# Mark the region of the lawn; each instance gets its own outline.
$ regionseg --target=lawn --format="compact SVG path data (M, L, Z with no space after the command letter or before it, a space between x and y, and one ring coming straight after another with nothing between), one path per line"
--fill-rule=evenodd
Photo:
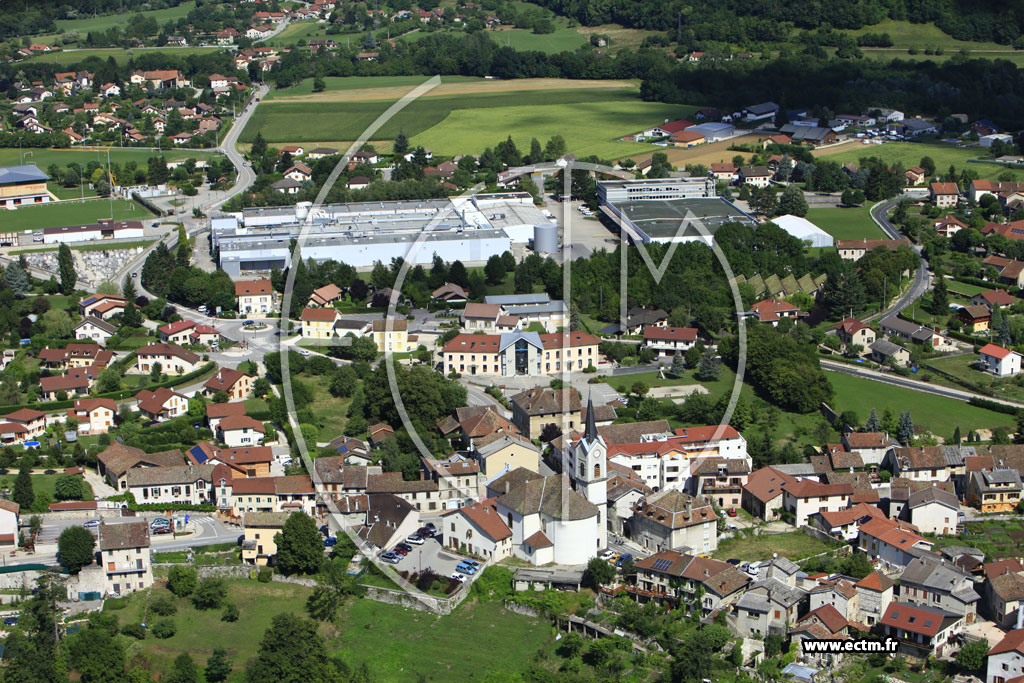
M63 474L55 474L51 475L41 474L33 474L32 477L33 490L36 495L45 494L49 496L51 501L57 501L54 491L57 479ZM11 470L9 474L0 476L0 488L5 488L13 491L14 484L17 474L16 470ZM87 482L82 479L83 495L82 500L93 500L93 491Z
M529 618L506 611L499 603L466 603L446 618L367 600L355 600L342 609L337 625L322 626L320 632L327 640L329 653L337 653L355 667L367 662L373 680L388 681L421 680L478 680L491 672L515 672L524 670L533 654L551 640L552 629L546 620ZM289 612L304 615L304 602L311 589L284 583L263 584L243 579L227 580L230 601L238 607L241 617L235 622L221 622L221 610L196 611L185 600L176 600L179 612L171 618L178 628L175 636L161 641L151 636L143 641L130 641L128 656L140 651L146 654L158 671L167 671L176 656L187 651L201 666L216 646L228 649L234 671L228 681L244 681L244 663L257 654L259 644L274 615ZM145 594L131 595L126 609L114 612L123 624L140 622ZM154 596L170 594L160 583L152 588Z
M806 219L818 226L837 240L867 239L884 239L885 235L870 216L870 205L861 207L831 208L815 208L809 209L806 215Z
M551 54L568 51L573 51L580 47L589 43L588 39L579 33L577 29L571 28L563 28L549 34L537 34L527 29L511 29L488 33L494 41L504 46L509 46L518 51L537 51Z
M403 131L412 141L442 155L477 152L504 139L511 133L519 148L527 150L533 137L545 142L556 133L566 138L568 149L579 155L593 154L610 159L650 151L649 144L618 142L617 138L641 129L650 122L692 115L693 107L639 101L637 87L624 81L617 87L571 87L571 81L545 79L535 82L536 88L513 90L503 82L441 84L437 89L445 93L420 98L400 111L372 137L377 141L391 140ZM249 143L259 131L269 142L315 142L357 139L411 84L396 86L392 84L368 85L359 93L348 90L305 95L295 92L304 101L285 101L280 95L256 111L240 139ZM303 120L302 130L296 130L295 120ZM521 82L511 82L518 87L528 86Z
M71 49L40 54L28 59L29 63L54 63L60 66L64 66L79 63L90 57L97 57L105 61L112 57L117 63L122 64L132 59L152 53L165 53L184 58L190 56L211 54L225 48L219 47L186 47L182 48L170 47L155 47L153 48L134 48L130 49L112 48Z
M34 164L45 172L50 164L56 164L63 169L70 163L85 165L94 160L106 166L107 149L43 149L21 150L17 148L0 148L0 165ZM145 168L151 156L164 156L167 162L191 157L198 159L214 154L213 150L196 151L168 150L162 152L143 149L120 148L114 147L109 149L110 161L122 164L132 160L141 167ZM72 197L80 190L76 187L71 189Z
M412 88L423 83L427 78L423 76L373 76L369 77L324 77L325 92L342 91L348 91L383 88ZM313 95L313 78L308 78L295 85L284 89L274 89L269 92L263 101ZM486 82L483 78L464 76L442 76L441 80L442 84L453 83Z
M770 559L775 554L794 561L822 553L832 549L831 545L798 531L779 534L765 534L732 538L721 541L712 555L717 559L727 559L734 558L749 562Z
M6 229L16 230L37 229L95 223L99 218L111 218L111 204L108 200L96 199L83 202L54 203L42 205L22 206L16 210L4 210L2 222ZM113 220L146 220L154 216L140 205L131 200L115 199L113 203Z
M305 374L293 375L293 381L297 380L313 389L314 397L309 407L313 414L318 432L317 442L329 441L342 434L347 421L347 413L352 398L337 398L331 395L327 389L331 378L324 376L312 376ZM315 443L306 443L308 449L315 449Z
M58 34L35 37L32 41L50 45L62 32L79 32L83 38L89 31L105 31L116 26L123 28L127 25L129 18L139 14L148 19L153 18L160 24L185 17L195 6L195 0L190 0L177 6L164 9L108 14L73 20L61 19L55 21L58 29Z
M958 425L963 433L971 430L993 428L999 426L1011 426L1015 424L1014 416L995 412L969 405L965 402L835 372L826 374L834 389L835 395L832 407L838 414L851 409L863 421L874 407L880 416L887 407L896 415L904 411L910 410L914 425L931 431L940 436L949 436Z
M927 364L972 384L995 392L998 398L1015 401L1024 402L1024 388L1017 378L998 378L991 374L972 366L980 359L975 353L969 353L960 355L929 360ZM963 386L938 376L933 376L933 381L958 388L964 388Z
M952 293L961 294L966 298L970 298L977 294L988 291L994 291L990 288L984 287L972 284L947 279L946 282L948 291Z
M945 173L951 164L960 170L968 166L968 160L980 157L986 151L979 148L971 148L957 147L951 144L902 142L887 142L881 145L845 145L835 150L825 149L816 151L815 156L825 156L828 160L843 164L851 162L857 163L861 158L877 157L889 164L901 164L905 169L918 166L922 157L931 156L938 172ZM970 169L976 171L982 179L994 178L1007 170L998 165L984 163L971 163Z

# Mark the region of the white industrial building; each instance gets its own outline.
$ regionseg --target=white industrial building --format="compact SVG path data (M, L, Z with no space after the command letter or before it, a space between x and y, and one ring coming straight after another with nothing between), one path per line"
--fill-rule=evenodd
M144 235L143 224L139 221L115 221L108 219L100 219L97 223L92 224L45 228L43 232L43 239L45 244L71 243L97 240L120 239L141 239Z
M834 247L834 240L832 236L805 218L787 214L774 218L771 222L784 230L790 235L809 242L811 247Z
M437 199L324 205L313 210L307 201L294 206L248 209L211 220L211 244L218 253L221 268L234 277L248 272L287 268L290 264L290 240L302 236L300 247L303 258L312 258L317 261L334 260L359 268L371 268L376 260L387 264L396 256L415 264L430 264L435 253L447 261L480 262L511 249L513 244L525 244L535 239L537 233L556 225L550 215L535 206L529 193L517 192Z

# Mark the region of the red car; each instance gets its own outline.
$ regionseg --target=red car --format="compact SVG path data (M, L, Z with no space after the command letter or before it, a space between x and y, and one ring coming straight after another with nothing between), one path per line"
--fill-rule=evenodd
M737 510L734 508L729 508L726 512L726 514L730 517L736 517L738 513L737 514Z
M158 527L154 529L153 528L152 533L155 534L167 534L173 531L168 527Z

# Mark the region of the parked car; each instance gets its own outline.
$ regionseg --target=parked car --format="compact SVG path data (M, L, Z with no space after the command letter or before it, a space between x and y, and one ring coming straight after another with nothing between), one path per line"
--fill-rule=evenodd
M630 553L621 555L615 562L616 567L622 567L628 559L632 561L633 557Z
M408 551L403 549L401 546L397 546L390 552L404 556L408 554Z
M729 508L726 512L726 514L730 517L736 517L738 513L736 509L734 508Z
M152 534L167 534L172 533L171 527L159 527L152 530Z
M736 566L741 565L741 560L740 560L736 558L731 558L725 561L728 562L726 563Z
M312 354L311 353L308 349L300 349L299 352L302 356L308 357Z
M464 574L457 572L453 572L449 577L453 579L462 582L463 582L468 578Z
M96 528L100 526L100 521L94 519L85 521L82 525L87 528Z
M605 550L599 554L599 558L606 561L610 560L616 553L611 550Z
M389 554L381 555L381 560L388 563L392 564L396 564L401 560L401 556Z
M327 537L324 541L324 547L334 547L337 543L337 537Z
M414 549L409 544L405 543L398 543L397 548L402 550L406 553L410 552Z
M406 542L417 545L423 545L424 541L423 537L417 534L407 537Z
M465 574L474 575L478 570L478 568L472 565L464 563L460 563L456 568L456 571Z

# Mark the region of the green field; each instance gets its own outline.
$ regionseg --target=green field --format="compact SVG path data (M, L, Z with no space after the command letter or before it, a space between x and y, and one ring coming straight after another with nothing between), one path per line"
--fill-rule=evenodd
M906 21L887 19L879 23L856 30L842 31L854 36L870 33L875 34L888 33L894 44L890 50L876 49L880 52L916 47L923 50L928 47L943 47L947 53L967 49L973 53L978 51L1005 52L1010 53L1015 52L1011 46L990 42L972 42L958 40L940 30L932 23L913 23Z
M727 559L734 558L750 562L770 559L776 554L794 561L828 551L832 548L829 544L798 531L779 534L763 534L758 536L738 537L727 539L719 543L718 549L711 554L718 559Z
M881 230L870 217L870 205L861 207L835 208L813 208L808 211L805 217L837 240L865 239L881 239L885 237Z
M915 426L929 430L940 436L948 437L958 425L963 433L971 430L993 428L999 426L1013 426L1015 422L1014 416L995 412L969 405L965 402L894 386L837 372L828 372L827 376L836 392L832 407L838 414L847 410L853 410L861 420L865 420L874 407L880 416L887 407L895 415L909 409Z
M589 44L588 40L574 28L563 28L549 34L537 34L527 29L511 29L488 33L497 44L509 46L518 51L538 51L550 54L567 51L573 51L581 46Z
M905 169L918 166L922 157L929 156L933 159L938 173L945 173L952 164L959 170L968 167L984 179L994 178L1007 170L999 165L984 163L969 163L968 160L978 158L986 151L980 148L961 148L949 144L902 142L887 142L881 145L852 145L834 153L822 149L820 155L828 160L843 164L851 162L857 163L861 158L876 157L889 164L900 163Z
M175 7L163 9L102 15L91 17L71 20L63 19L54 21L58 28L58 34L35 37L32 41L47 44L52 44L55 38L59 37L60 33L69 32L79 32L84 39L86 33L93 31L105 31L116 26L123 27L127 26L128 19L138 14L154 19L160 24L183 18L195 7L195 0L190 0Z
M1 222L5 229L17 230L38 229L92 223L101 218L111 218L111 206L108 200L96 199L83 202L54 203L43 205L31 205L12 210L3 210ZM150 212L131 200L115 199L113 203L113 220L146 220L153 216Z
M423 97L409 105L388 122L373 136L373 140L391 140L403 130L414 145L422 145L441 155L476 153L512 135L520 149L527 150L533 137L543 142L557 133L566 139L568 149L578 155L596 154L602 158L611 159L648 151L651 147L647 144L618 142L617 138L642 128L646 121L683 117L692 113L693 107L640 101L634 87L612 88L541 89L528 91L477 93L458 96ZM272 101L256 111L241 137L242 142L250 142L258 131L270 142L318 142L326 140L354 140L392 104L394 100L326 101L312 99L300 102ZM304 124L297 131L296 120Z
M496 671L508 675L524 671L531 657L553 637L549 622L513 614L495 602L478 603L468 600L451 615L442 617L366 600L355 600L342 609L337 624L320 627L332 654L337 653L353 667L366 662L373 680L386 681L422 680L427 681L479 680ZM240 579L227 580L229 600L239 608L240 618L235 622L221 622L221 610L196 611L185 600L175 599L179 610L171 618L178 627L175 636L161 641L151 636L142 641L130 641L128 657L142 651L158 671L167 671L176 656L186 651L202 666L215 647L227 648L234 668L229 681L243 681L245 662L256 655L263 635L273 616L287 612L304 615L304 602L311 589L278 582L266 584ZM140 622L146 594L133 594L124 610L113 611L123 624ZM153 595L171 595L160 583L153 587Z
M32 474L33 491L36 495L47 494L52 502L57 500L54 494L54 490L57 479L63 474L54 474L50 475L42 474ZM0 488L5 488L13 490L14 482L18 472L11 470L9 474L0 476ZM94 495L92 490L88 483L83 480L82 482L83 496L82 500L93 500Z
M112 56L119 64L129 61L132 57L137 57L152 53L158 53L163 52L180 57L186 57L194 55L209 54L225 48L219 47L163 47L155 48L134 48L130 49L112 48L71 49L42 54L29 58L28 62L37 63L53 63L62 66L78 63L89 57L97 57L105 61Z
M34 164L45 172L49 165L54 163L63 168L70 163L78 163L84 166L94 160L105 166L107 157L107 149L32 149L0 148L0 166L27 164ZM122 164L133 160L141 167L145 167L150 157L161 155L169 162L190 157L198 159L210 157L215 151L156 150L125 148L110 148L110 161Z
M414 88L429 79L423 76L371 76L369 77L324 77L325 92L359 90L371 88L402 87ZM283 89L273 89L263 98L263 102L293 97L313 95L313 78L308 78L293 86ZM464 76L443 76L440 83L451 83L484 82L484 78Z

